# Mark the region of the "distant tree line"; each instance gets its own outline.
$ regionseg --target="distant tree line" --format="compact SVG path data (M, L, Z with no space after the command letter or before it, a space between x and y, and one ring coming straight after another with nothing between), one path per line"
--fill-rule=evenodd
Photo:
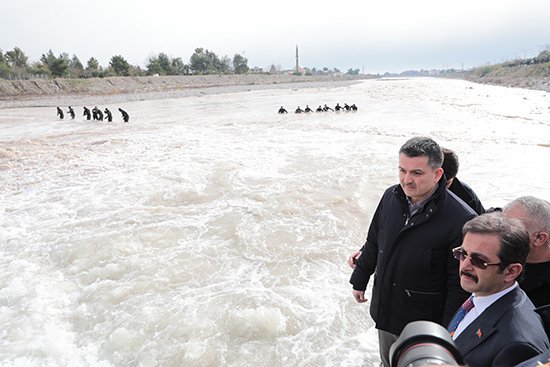
M29 63L27 55L17 46L13 50L4 52L0 48L0 78L9 79L56 78L80 78L120 76L171 75L244 74L249 72L248 61L243 55L235 54L232 60L226 56L221 57L211 51L197 47L186 65L180 57L172 58L164 53L151 56L147 59L145 71L138 66L130 65L122 55L116 55L111 58L108 67L102 67L94 57L89 58L85 66L76 55L71 56L67 53L62 53L57 56L50 50L41 56L39 61Z
M70 56L66 51L56 56L51 49L40 57L39 61L29 62L27 55L20 48L16 47L12 50L4 52L0 48L0 78L9 79L62 78L82 78L120 76L173 75L237 74L245 74L251 72L258 73L263 71L258 68L249 69L247 58L237 53L232 59L227 56L220 57L215 53L203 48L196 48L187 64L180 57L173 58L162 52L151 56L147 59L144 70L139 66L132 65L121 55L112 56L107 67L100 66L98 60L92 56L84 65L76 55ZM300 75L321 75L344 74L336 68L330 69L326 67L320 69L312 68L304 68ZM272 74L279 74L283 72L280 66L271 65L267 73ZM359 69L349 69L346 74L353 75L359 74Z
M532 58L519 58L503 63L507 66L513 67L514 66L528 65L541 64L550 62L550 49L546 49L539 53L539 55Z

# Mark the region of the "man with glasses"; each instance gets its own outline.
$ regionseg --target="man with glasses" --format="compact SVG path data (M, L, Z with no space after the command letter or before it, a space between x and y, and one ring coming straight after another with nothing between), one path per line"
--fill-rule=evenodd
M372 219L361 256L356 259L356 265L350 280L355 300L360 303L366 302L365 291L370 278L374 274L370 313L378 330L380 356L383 366L389 367L389 348L407 324L412 321L427 320L446 325L455 311L469 295L460 288L457 262L452 258L451 249L462 241L461 231L463 224L477 214L461 200L447 191L442 167L443 155L441 148L434 140L426 137L416 137L408 140L399 150L399 184L389 187L383 195Z
M471 297L460 307L448 326L456 345L467 365L481 367L512 366L535 356L549 348L549 343L540 318L534 311L534 306L517 282L521 277L529 250L529 236L523 225L516 219L508 218L501 213L489 213L477 217L467 222L463 228L463 241L460 247L453 249L453 255L459 262L460 284L465 291L472 293Z

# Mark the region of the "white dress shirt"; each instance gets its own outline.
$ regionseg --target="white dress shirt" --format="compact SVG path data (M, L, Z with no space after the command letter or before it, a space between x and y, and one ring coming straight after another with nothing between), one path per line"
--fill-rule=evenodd
M486 309L500 298L511 291L515 288L519 286L517 282L514 282L514 285L494 294L487 296L476 296L474 292L473 299L474 307L467 313L463 319L459 324L452 338L455 340L460 334L465 329Z

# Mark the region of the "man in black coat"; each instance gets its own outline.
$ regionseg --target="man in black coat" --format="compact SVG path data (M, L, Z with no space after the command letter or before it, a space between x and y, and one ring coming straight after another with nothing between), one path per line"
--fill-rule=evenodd
M407 324L412 321L427 320L446 326L454 312L469 295L459 287L458 265L450 250L462 242L462 225L477 214L461 200L447 191L442 167L443 154L439 145L428 137L415 137L407 141L399 150L399 185L394 185L386 190L372 219L363 249L350 280L355 300L360 303L366 302L365 291L372 275L374 276L370 314L376 324L379 336L380 357L384 366L389 367L389 348Z
M444 155L444 159L442 167L444 171L448 189L456 195L472 208L477 214L483 214L485 210L480 200L472 188L464 182L462 182L456 177L459 169L459 162L458 157L455 152L447 148L442 148Z

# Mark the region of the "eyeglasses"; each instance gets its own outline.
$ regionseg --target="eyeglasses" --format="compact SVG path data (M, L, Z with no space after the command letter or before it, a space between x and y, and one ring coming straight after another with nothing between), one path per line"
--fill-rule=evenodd
M458 247L451 250L454 258L460 261L464 261L467 258L469 258L472 265L477 268L481 269L485 269L489 266L501 265L500 264L502 263L488 263L484 260L477 254L468 255L461 247Z

